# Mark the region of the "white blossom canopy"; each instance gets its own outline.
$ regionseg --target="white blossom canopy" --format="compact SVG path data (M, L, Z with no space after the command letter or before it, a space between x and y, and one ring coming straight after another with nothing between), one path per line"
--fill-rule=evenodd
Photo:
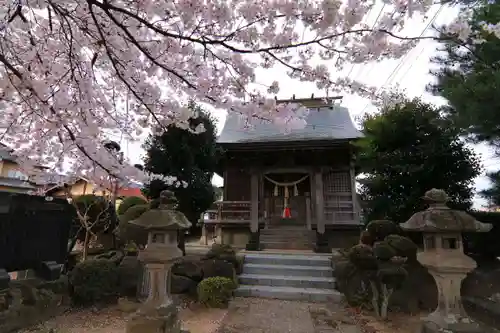
M389 10L384 12L372 27L362 21L375 4L375 0L111 0L0 0L0 140L14 149L23 168L33 171L33 165L49 165L58 170L69 162L71 174L84 176L97 182L111 175L141 180L140 170L121 162L102 146L102 142L110 132L119 132L132 139L151 126L161 130L171 124L197 132L204 129L189 129L187 120L193 115L185 105L189 98L216 108L238 113L249 119L262 119L292 128L301 128L306 111L295 105L277 105L272 95L279 92L279 82L273 82L264 93L253 86L256 82L256 69L280 66L290 77L300 81L315 82L319 88L333 91L348 90L372 96L375 91L347 78L333 78L332 73L346 64L401 57L416 44L417 39L399 34L410 16L416 13L425 13L433 3L429 0L383 0ZM459 24L455 24L455 29L468 30Z

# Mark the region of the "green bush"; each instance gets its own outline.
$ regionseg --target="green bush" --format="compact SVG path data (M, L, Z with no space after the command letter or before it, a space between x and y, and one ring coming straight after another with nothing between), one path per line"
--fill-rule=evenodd
M232 295L233 291L236 287L235 283L231 279L223 277L211 277L203 280L198 284L197 290L198 298L199 302L203 304L208 307L215 308L223 308L227 307L230 299Z
M142 228L133 225L128 222L136 219L149 209L149 204L143 204L141 205L136 205L131 207L122 215L120 215L120 221L119 225L117 229L117 235L120 241L125 244L134 242L137 245L145 245L147 242L147 231Z
M398 235L402 233L401 227L395 223L389 220L375 220L368 223L365 230L369 233L375 243L376 242L383 241L387 236L392 235Z
M395 256L396 256L396 252L387 242L383 241L381 242L376 242L373 247L373 251L375 256L378 260L384 261L388 261Z
M136 196L132 196L124 199L120 204L117 210L118 215L123 215L130 208L134 206L147 204L147 202L144 198Z
M404 257L412 261L416 260L416 257L418 249L417 245L410 239L406 237L398 235L390 235L385 238L384 242L388 244L395 252L396 256Z
M71 296L74 303L81 305L90 305L109 302L117 299L119 291L119 271L117 265L112 261L104 259L95 259L82 262L76 265L74 269L70 272L69 281L72 291Z

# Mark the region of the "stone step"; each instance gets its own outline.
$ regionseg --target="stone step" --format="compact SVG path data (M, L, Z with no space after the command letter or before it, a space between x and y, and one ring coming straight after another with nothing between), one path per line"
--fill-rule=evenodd
M268 275L287 276L296 277L300 276L319 277L332 277L332 271L331 267L321 266L290 265L262 264L246 264L246 262L243 266L243 274L262 275Z
M284 233L280 232L264 233L261 232L260 237L302 237L311 238L315 237L315 235L310 233L306 233L300 232L295 233L290 232Z
M273 237L261 237L260 240L261 243L290 243L309 244L313 244L315 241L315 239L302 237Z
M313 242L307 241L293 241L287 240L289 241L261 241L261 248L265 250L266 249L284 249L305 250L309 250L313 249L314 245Z
M239 276L239 284L246 285L273 286L278 287L312 288L323 289L335 289L335 279L332 277L318 277L296 276L282 276L274 275L252 274L243 274Z
M282 287L270 286L244 285L240 285L236 291L235 289L235 296L248 297L254 297L278 299L289 300L299 300L311 302L338 302L342 299L342 295L337 291L328 289L306 288Z
M261 229L260 228L260 232L261 234L278 233L295 233L308 234L312 234L315 232L302 226L287 226L285 227L272 227Z
M245 255L245 264L283 265L308 266L316 266L331 267L331 262L328 256L320 256L313 254L308 255L290 254L268 254L264 253L260 254L250 253Z

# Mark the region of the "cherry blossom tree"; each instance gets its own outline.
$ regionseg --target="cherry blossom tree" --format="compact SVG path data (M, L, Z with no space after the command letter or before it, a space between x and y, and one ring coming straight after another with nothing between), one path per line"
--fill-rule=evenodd
M53 165L56 170L67 169L73 174L86 176L99 183L111 176L141 179L141 171L127 163L121 163L103 147L102 142L111 133L120 133L131 141L150 127L162 131L172 124L190 131L188 120L193 116L186 103L190 98L218 109L239 113L244 123L251 124L254 119L262 119L282 125L284 129L301 128L307 110L295 105L277 105L272 95L280 91L279 81L268 84L267 90L257 89L256 69L280 66L291 78L305 82L315 82L320 89L360 93L373 98L375 91L347 78L339 78L333 75L347 63L360 63L388 58L400 58L418 42L418 37L402 35L401 30L412 16L425 13L433 1L401 0L383 2L389 10L384 11L373 26L362 22L367 14L376 4L376 0L174 0L170 1L136 0L1 0L0 5L0 140L14 148L24 169L34 171L34 165ZM204 131L201 127L192 131Z

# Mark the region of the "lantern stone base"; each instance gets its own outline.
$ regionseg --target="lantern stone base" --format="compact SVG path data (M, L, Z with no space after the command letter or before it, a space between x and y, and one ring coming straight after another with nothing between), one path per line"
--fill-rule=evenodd
M181 324L178 316L178 312L177 308L173 302L168 302L170 303L154 307L153 307L146 304L128 318L126 329L126 333L190 333L181 329Z
M467 317L459 318L455 316L451 316L446 318L436 313L433 313L428 316L422 319L422 324L420 333L484 333L489 332L487 328L480 324Z

